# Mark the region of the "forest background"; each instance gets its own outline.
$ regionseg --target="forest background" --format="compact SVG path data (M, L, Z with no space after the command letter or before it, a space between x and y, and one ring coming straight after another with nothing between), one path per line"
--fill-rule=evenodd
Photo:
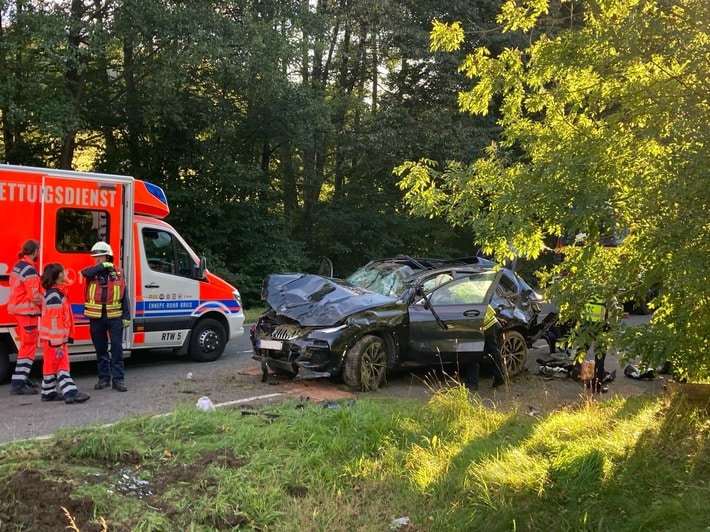
M172 210L169 220L199 252L207 255L209 268L238 285L248 306L257 304L264 275L269 272L315 270L324 256L333 261L336 274L343 277L368 260L399 253L452 258L477 252L470 230L452 228L444 219L411 216L392 170L404 160L475 160L498 132L495 113L483 118L460 113L455 98L467 81L455 68L465 54L481 43L499 51L522 36L495 31L499 0L462 1L418 0L333 0L196 1L134 0L56 1L0 1L0 117L1 121L0 160L12 164L126 174L158 184L165 189ZM433 20L440 17L474 22L480 35L454 54L433 53L428 49Z

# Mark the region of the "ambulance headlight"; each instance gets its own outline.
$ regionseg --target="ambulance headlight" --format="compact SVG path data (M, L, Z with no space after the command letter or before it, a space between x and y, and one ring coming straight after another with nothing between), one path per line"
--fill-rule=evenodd
M233 296L239 305L241 308L242 306L242 302L240 293L236 288L233 292Z

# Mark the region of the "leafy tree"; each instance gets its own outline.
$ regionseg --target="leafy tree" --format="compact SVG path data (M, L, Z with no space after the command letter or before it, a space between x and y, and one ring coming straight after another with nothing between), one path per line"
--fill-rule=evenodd
M710 83L708 4L703 0L605 0L584 2L568 27L554 34L539 29L549 26L550 1L542 0L504 3L498 19L505 31L521 30L534 37L526 48L507 48L495 56L482 46L466 57L459 68L475 82L458 96L460 109L482 116L497 105L502 113L500 139L489 145L487 155L470 164L450 162L443 167L431 161L406 162L397 169L412 210L422 215L443 215L453 224L472 228L486 250L502 259L515 254L537 257L554 238L584 233L586 239L565 249L562 263L544 274L550 297L559 300L564 319L580 320L585 301L602 299L612 308L610 335L619 347L653 365L670 359L681 375L699 379L710 375L710 291L707 281L707 258L710 251L708 127ZM620 324L619 294L639 298L656 286L662 293L653 303L656 309L648 327L626 328ZM433 49L458 49L465 36L460 23L435 23L432 33ZM602 245L609 236L624 237L616 248Z

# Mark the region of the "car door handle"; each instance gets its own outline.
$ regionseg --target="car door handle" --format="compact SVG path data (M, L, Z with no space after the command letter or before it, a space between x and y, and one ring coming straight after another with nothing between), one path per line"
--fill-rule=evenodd
M146 287L144 288L159 288L159 285L153 282L144 286Z
M468 310L463 313L465 317L476 317L480 316L481 312L479 310L475 309L470 309L472 310Z

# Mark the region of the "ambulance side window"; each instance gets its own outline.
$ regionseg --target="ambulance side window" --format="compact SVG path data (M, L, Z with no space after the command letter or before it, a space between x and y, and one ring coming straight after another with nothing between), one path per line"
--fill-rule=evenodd
M110 216L108 211L67 208L62 208L57 211L56 218L56 247L58 251L66 253L80 252L84 251L88 252L96 241L107 241L110 225Z
M190 255L184 247L171 233L161 230L144 228L142 232L143 244L147 262L151 270L163 273L171 274L186 277L190 277L195 267L194 263Z

